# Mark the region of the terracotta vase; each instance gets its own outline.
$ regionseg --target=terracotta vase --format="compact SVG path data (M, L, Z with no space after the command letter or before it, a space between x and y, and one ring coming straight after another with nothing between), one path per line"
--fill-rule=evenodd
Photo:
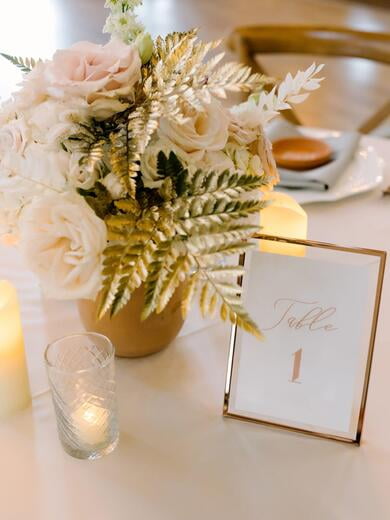
M169 345L178 334L184 322L180 309L182 297L183 287L180 285L162 313L154 314L142 322L140 317L144 296L143 286L135 291L130 301L113 319L106 315L100 320L96 320L98 301L84 300L78 300L78 307L81 320L86 330L100 333L110 338L115 348L117 356L135 358L149 355L160 351Z

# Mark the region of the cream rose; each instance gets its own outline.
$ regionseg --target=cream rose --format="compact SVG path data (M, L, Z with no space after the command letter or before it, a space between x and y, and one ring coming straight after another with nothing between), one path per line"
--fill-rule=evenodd
M31 184L31 189L35 187L41 190L45 188L53 189L58 191L65 190L69 168L70 154L62 150L53 150L48 146L32 142L27 146L23 155L16 160L14 156L14 162L9 162L9 167L26 182Z
M92 188L98 180L98 173L96 169L91 170L86 168L81 164L82 154L77 152L69 154L68 170L66 174L66 178L70 186L87 190Z
M29 130L23 117L19 117L18 119L14 119L0 128L0 159L8 153L10 152L19 154L23 154L30 136Z
M88 105L86 101L76 99L74 104L71 99L66 102L59 100L49 99L24 111L27 124L33 140L39 143L52 145L56 147L68 136L79 131L78 123L87 121L88 116Z
M2 126L6 124L15 119L17 114L18 108L16 103L14 99L13 100L12 98L5 101L0 104L0 126Z
M113 39L104 46L87 42L80 42L75 44L68 49L57 51L54 55L52 61L47 62L44 71L44 76L47 86L47 92L54 98L80 97L86 100L95 116L104 118L126 108L127 104L119 101L118 97L132 97L134 87L141 77L141 62L137 47L133 45L127 45L117 39Z
M184 112L187 121L181 124L167 117L161 118L159 132L160 136L168 139L184 151L190 153L198 151L217 151L223 149L228 139L228 132L229 118L226 111L219 102L213 98L208 104L204 104L204 111L186 110Z
M76 194L53 194L38 199L25 208L22 213L19 224L21 249L31 270L39 277L44 291L49 298L61 299L95 298L101 286L102 253L106 245L107 235L105 223L98 218L82 197Z
M17 235L18 219L19 209L21 206L21 199L20 194L18 191L18 186L10 187L9 179L3 178L0 172L0 236L10 233Z
M0 165L0 192L5 194L10 201L12 199L14 208L20 208L30 202L34 197L53 192L61 192L67 190L67 178L69 167L70 154L62 150L57 151L50 150L46 146L35 143L31 143L26 148L23 155L10 150L1 158Z
M167 139L163 138L152 142L149 144L141 158L141 165L142 179L146 188L157 188L161 185L162 181L161 177L157 174L157 161L159 152L162 151L168 158L170 152L174 152L182 163L186 166L199 160L204 156L203 152L195 152L191 154L188 154Z
M27 109L42 102L44 102L47 97L45 76L44 78L46 65L50 62L46 61L44 62L38 62L31 72L28 73L23 76L23 80L20 84L21 88L13 94L15 108L19 111Z
M226 170L233 172L235 171L235 166L232 160L222 150L217 152L206 152L202 161L199 163L198 168L202 169L206 172L212 172L221 173Z

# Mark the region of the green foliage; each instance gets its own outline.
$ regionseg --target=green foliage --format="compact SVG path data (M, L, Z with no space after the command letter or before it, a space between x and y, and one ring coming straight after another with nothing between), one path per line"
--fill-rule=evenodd
M263 204L252 200L241 200L241 195L262 186L262 177L255 175L237 175L228 171L218 174L197 172L191 177L173 152L167 157L161 152L158 157L158 172L164 180L160 189L160 204L143 207L135 199L123 199L115 203L116 212L106 218L111 244L105 251L104 268L104 288L100 311L101 316L108 311L115 315L129 300L133 292L143 283L145 287L145 299L142 319L146 318L154 312L158 313L163 310L180 283L185 283L182 311L186 314L196 291L200 292L200 304L203 315L212 314L219 304L221 319L227 319L259 337L261 333L242 307L240 295L241 289L236 279L243 274L241 267L220 265L221 256L246 251L250 245L250 238L258 228L247 224L241 220L259 209Z
M33 58L25 58L14 56L4 53L0 53L1 57L2 56L9 61L14 65L20 69L23 71L21 72L27 73L31 71L41 60L36 60Z
M79 194L83 196L88 204L89 204L96 214L98 216L103 219L109 212L110 208L112 204L112 200L110 195L104 185L97 183L92 190L78 189Z

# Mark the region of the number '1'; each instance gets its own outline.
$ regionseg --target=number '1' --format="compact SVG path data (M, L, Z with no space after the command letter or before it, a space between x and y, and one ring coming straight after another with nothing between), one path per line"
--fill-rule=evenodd
M303 352L302 348L298 350L293 354L294 359L292 375L291 382L295 383L299 383L300 373L301 369L302 353Z

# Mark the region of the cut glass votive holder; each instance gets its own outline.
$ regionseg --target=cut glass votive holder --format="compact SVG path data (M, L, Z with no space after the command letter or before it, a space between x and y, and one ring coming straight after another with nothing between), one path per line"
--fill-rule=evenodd
M119 432L117 412L114 356L114 348L109 339L102 335L95 333L80 333L61 338L48 345L45 354L45 360L57 421L59 437L65 451L72 456L81 459L96 459L114 450L119 441Z

